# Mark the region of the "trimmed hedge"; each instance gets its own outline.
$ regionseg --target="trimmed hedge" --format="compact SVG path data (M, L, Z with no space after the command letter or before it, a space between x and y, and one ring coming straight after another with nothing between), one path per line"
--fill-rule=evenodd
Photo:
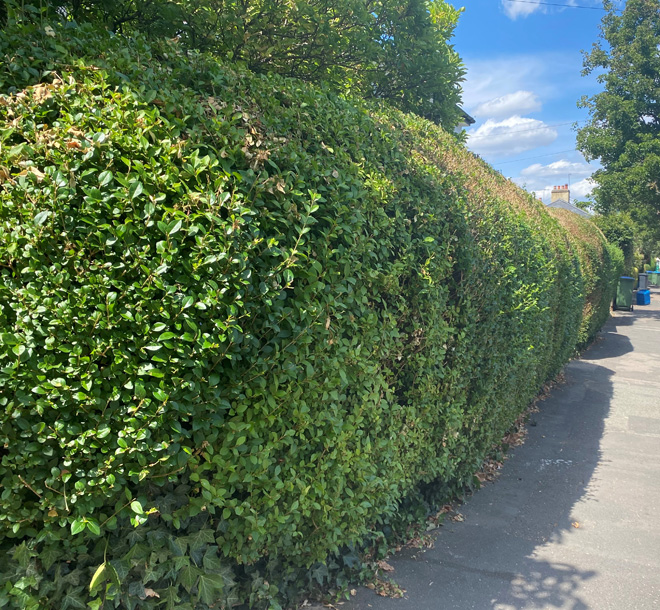
M472 156L449 135L425 120L280 77L256 76L203 55L182 53L172 42L155 47L81 27L52 24L45 29L13 26L0 33L0 118L0 407L0 606L16 608L209 608L244 602L259 606L291 602L302 586L327 585L333 572L358 564L360 545L405 516L402 509L426 484L448 489L464 485L532 398L603 319L605 299L612 296L615 257L585 222L568 231L529 196ZM584 297L599 312L583 323Z
M566 231L572 248L580 264L584 285L585 301L577 347L582 348L589 344L609 317L613 298L612 287L616 285L625 268L623 251L617 246L609 243L602 232L595 223L570 211L559 208L549 208L550 213L557 218Z

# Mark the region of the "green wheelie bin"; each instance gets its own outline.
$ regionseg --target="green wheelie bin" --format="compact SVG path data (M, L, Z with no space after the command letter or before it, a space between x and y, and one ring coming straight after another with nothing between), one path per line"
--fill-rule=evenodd
M614 309L622 309L632 311L633 309L633 296L634 278L626 276L621 276L619 280L614 306Z

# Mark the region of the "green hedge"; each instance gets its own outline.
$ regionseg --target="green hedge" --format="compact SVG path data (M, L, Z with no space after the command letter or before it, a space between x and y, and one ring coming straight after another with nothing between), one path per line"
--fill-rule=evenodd
M173 42L156 47L88 29L54 24L43 29L15 26L0 33L0 121L0 427L0 608L204 608L244 601L256 606L291 602L302 586L327 585L332 571L355 566L363 540L374 539L402 515L402 507L425 485L456 487L470 481L479 464L549 377L571 356L578 341L586 290L612 290L612 285L592 281L586 260L603 256L604 244L576 252L576 240L538 203L460 147L449 134L421 119L279 77L256 76L203 55L181 53Z
M556 208L549 208L551 213L566 230L570 244L579 262L584 282L585 301L577 347L581 349L591 342L609 316L613 298L613 286L617 286L618 278L625 272L624 253L618 246L608 243L603 233L595 223L567 210Z

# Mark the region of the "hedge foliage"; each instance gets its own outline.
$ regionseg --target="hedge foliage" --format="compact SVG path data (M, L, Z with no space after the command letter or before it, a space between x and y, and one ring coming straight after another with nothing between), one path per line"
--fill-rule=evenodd
M585 300L577 347L582 348L592 341L598 331L609 317L613 297L612 289L624 271L624 253L618 246L608 242L600 228L593 222L583 217L560 208L549 208L550 213L557 218L566 231L572 248L579 261L583 276Z
M328 584L331 572L357 565L361 543L389 527L423 485L458 486L470 481L483 459L537 392L602 320L617 259L585 221L567 229L538 203L458 145L452 137L425 120L280 77L257 76L167 43L154 46L81 27L53 25L11 27L0 34L0 123L0 445L0 607L23 608L226 608L241 600L260 607L292 601L301 586ZM583 321L585 302L594 308L588 323Z

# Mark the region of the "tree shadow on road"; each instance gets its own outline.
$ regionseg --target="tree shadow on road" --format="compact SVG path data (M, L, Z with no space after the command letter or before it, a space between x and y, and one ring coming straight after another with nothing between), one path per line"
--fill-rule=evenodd
M594 475L601 458L600 444L613 393L612 370L589 361L607 357L606 352L622 354L633 347L608 337L606 350L595 346L584 354L585 360L572 361L565 369L566 382L554 389L531 420L527 442L513 451L498 480L474 494L461 508L464 522L449 522L440 529L434 548L427 551L407 550L389 561L396 568L392 578L407 591L403 599L378 598L365 589L344 607L369 610L450 608L454 610L527 610L538 609L585 610L589 607L580 594L584 585L599 574L588 562L575 565L569 560L576 555L564 551L579 544L579 524L576 520L577 504L591 495L598 484Z

